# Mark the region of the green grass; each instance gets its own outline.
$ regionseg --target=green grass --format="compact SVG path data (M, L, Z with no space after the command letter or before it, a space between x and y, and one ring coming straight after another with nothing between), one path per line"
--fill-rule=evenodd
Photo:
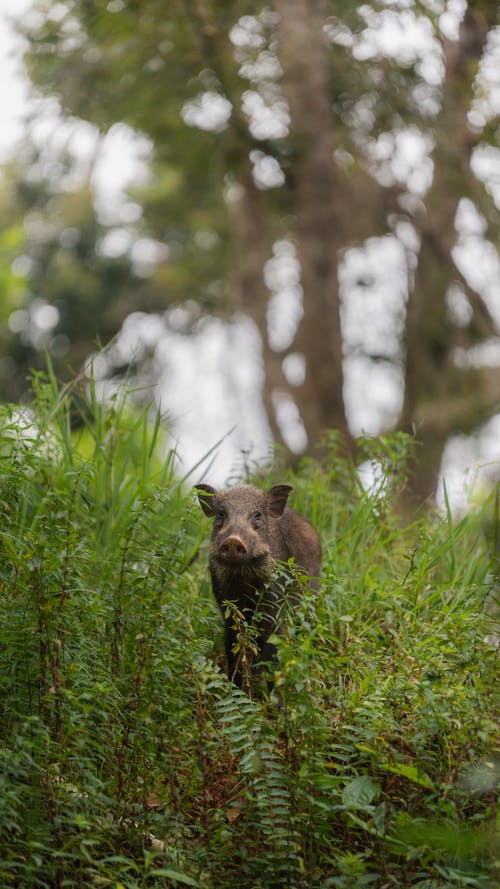
M286 887L420 887L493 887L498 879L498 846L495 842L495 785L498 779L495 600L497 576L498 511L493 495L483 509L457 522L431 514L402 529L391 507L404 474L409 442L401 437L362 443L367 457L384 466L384 483L371 496L364 492L354 471L341 459L333 437L327 461L306 461L296 473L271 470L266 479L294 484L293 504L321 530L325 554L321 591L305 598L280 647L273 695L256 701L231 686L222 672L221 620L209 589L206 565L209 526L187 484L179 481L159 423L120 404L100 407L91 388L79 433L69 429L79 403L52 382L37 381L37 400L21 434L19 412L4 406L0 420L0 887L170 887L187 885L215 889Z

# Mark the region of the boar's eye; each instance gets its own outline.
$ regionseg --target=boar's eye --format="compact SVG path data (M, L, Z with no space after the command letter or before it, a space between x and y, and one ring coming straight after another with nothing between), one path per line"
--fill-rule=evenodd
M221 522L225 517L225 511L223 508L219 508L216 513L216 519L220 520Z
M254 512L254 519L258 521L262 518L262 512L257 510L257 511Z

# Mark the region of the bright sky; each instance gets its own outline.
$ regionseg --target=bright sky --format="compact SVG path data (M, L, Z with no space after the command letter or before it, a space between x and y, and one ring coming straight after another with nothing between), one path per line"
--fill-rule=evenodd
M23 116L26 112L28 100L28 82L23 69L22 61L23 41L15 32L9 19L13 16L13 8L15 8L15 16L20 17L24 11L31 6L31 0L16 0L15 5L9 0L0 0L0 45L2 49L0 56L0 75L1 115L0 138L0 160L4 160L23 132Z

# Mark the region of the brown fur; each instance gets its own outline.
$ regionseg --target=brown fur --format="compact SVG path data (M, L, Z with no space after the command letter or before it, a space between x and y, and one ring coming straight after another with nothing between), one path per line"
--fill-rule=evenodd
M321 565L321 546L319 536L314 528L286 503L292 487L279 484L266 491L247 485L231 488L224 492L218 491L208 485L200 484L195 488L205 515L214 518L209 561L213 592L225 619L225 644L229 676L240 688L249 683L243 664L245 656L248 672L249 654L242 651L235 615L230 613L226 617L227 603L232 603L250 625L254 622L256 637L256 661L268 661L273 658L274 648L268 641L269 636L281 629L281 613L287 596L282 587L273 577L276 563L293 559L298 571L311 577L310 586L316 587ZM298 583L291 585L288 598L295 605L301 592Z

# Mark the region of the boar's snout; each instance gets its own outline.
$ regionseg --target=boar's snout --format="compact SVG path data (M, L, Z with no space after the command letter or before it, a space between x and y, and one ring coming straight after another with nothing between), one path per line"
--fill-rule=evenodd
M239 537L235 535L232 535L223 540L219 547L219 555L224 561L231 562L238 562L245 561L248 557L248 549L243 540Z

